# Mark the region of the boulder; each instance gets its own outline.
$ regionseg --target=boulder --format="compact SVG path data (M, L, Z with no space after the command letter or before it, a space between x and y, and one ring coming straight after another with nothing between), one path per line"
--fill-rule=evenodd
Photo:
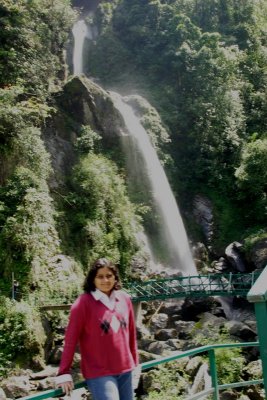
M195 323L191 321L177 321L174 323L178 334L178 338L181 339L188 339L192 338L194 326L195 326Z
M211 387L211 380L210 376L208 372L209 367L207 363L203 363L198 370L194 379L192 386L190 390L190 394L195 394L203 390L207 389Z
M121 116L114 106L111 98L109 94L99 86L91 80L82 75L80 76L75 76L64 86L62 95L57 98L57 102L61 110L69 116L79 125L90 125L92 129L103 134L107 139L111 137L118 136L122 131L126 129L123 120Z
M259 379L263 378L262 377L262 364L261 359L250 362L244 369L244 374L246 378L246 380Z
M251 248L248 256L250 261L254 266L255 264L256 269L263 269L267 264L267 238L263 238L258 240L253 244Z
M1 385L3 390L4 391L6 396L13 399L27 396L31 393L32 386L30 383L29 376L14 376L4 380Z
M158 329L162 329L166 327L168 322L168 315L164 313L159 313L154 315L153 315L150 321L150 326L151 332L154 332L158 330Z
M235 400L239 398L239 394L236 392L232 390L226 390L222 392L220 396L220 399L225 400Z
M5 393L3 389L1 387L0 389L0 400L6 400L6 398L7 398Z
M164 342L162 341L154 341L156 342L152 342L148 347L148 351L151 353L159 355L166 355L167 353L169 354L172 350L173 349Z
M177 330L175 329L159 329L155 334L155 339L159 340L160 341L167 341L169 339L173 338L177 338Z
M46 368L40 371L35 373L31 373L30 375L30 379L32 380L36 380L43 379L49 377L54 377L57 375L58 367L53 366L51 365L47 365Z
M243 323L238 321L228 321L225 325L225 326L229 331L230 335L236 336L244 341L254 341L256 336L256 332L251 329L250 327Z
M242 244L236 241L227 246L225 250L225 254L227 259L234 269L239 272L246 272L246 267L245 262L243 258L242 251Z
M185 370L190 376L190 377L194 377L202 364L203 364L203 360L201 356L196 356L192 358L191 358L187 364Z

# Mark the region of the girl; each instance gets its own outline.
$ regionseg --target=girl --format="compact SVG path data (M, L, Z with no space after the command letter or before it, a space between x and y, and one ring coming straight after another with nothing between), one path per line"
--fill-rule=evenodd
M102 258L97 260L89 271L85 281L84 288L85 293L79 296L71 308L69 323L65 335L65 343L58 374L56 378L56 384L62 388L63 392L69 395L74 387L70 371L76 346L79 342L81 357L81 370L94 400L133 400L132 370L138 365L138 358L136 338L136 330L133 309L130 296L120 289L121 287L117 268L108 259Z

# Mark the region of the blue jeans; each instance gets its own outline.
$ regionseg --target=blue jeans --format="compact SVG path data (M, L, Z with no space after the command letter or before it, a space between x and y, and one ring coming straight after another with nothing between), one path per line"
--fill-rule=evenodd
M93 400L134 400L134 393L132 385L132 372L123 373L123 374L94 378L86 380L87 385L93 397Z

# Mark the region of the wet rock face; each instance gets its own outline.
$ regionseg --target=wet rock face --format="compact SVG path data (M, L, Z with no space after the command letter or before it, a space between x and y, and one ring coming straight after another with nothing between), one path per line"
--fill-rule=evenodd
M199 195L196 195L194 201L194 206L193 213L196 221L200 226L202 230L207 243L209 243L212 241L214 232L213 229L213 214L211 201L207 198L203 196Z
M255 265L256 269L260 269L264 268L267 264L267 238L263 238L263 239L258 240L253 246L250 252L250 261Z
M243 258L242 245L241 243L235 241L227 246L225 250L225 254L229 262L233 268L239 272L246 272L246 268L245 261Z
M89 0L91 1L85 0L72 0L72 6L76 8L80 8L84 11L94 11L97 7L100 2L100 0Z
M62 95L57 98L57 102L62 112L69 116L78 126L83 125L90 125L92 129L102 134L103 137L108 138L120 135L121 130L125 128L122 118L114 106L111 98L108 93L92 81L83 76L76 76L64 86Z
M42 130L42 135L47 149L50 155L53 169L53 173L50 179L49 186L53 189L63 186L66 178L70 173L73 165L75 164L77 155L74 150L74 147L82 126L88 125L103 138L103 141L107 147L114 143L115 139L119 137L126 129L122 117L115 108L109 94L93 82L85 77L75 77L66 83L61 94L57 94L54 99L56 112L46 123Z

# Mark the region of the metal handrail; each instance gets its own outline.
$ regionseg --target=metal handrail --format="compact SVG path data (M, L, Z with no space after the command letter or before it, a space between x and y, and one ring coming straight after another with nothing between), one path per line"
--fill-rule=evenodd
M188 397L184 400L195 400L206 397L212 393L214 400L219 400L219 391L230 388L243 387L250 385L263 384L263 379L243 381L227 384L218 384L215 350L223 348L251 347L255 347L259 346L259 342L247 342L245 343L238 343L216 344L203 346L182 352L173 352L172 355L163 357L158 359L145 362L141 364L142 371L156 367L161 364L192 356L203 353L208 353L212 386L202 391ZM48 390L41 393L20 398L20 400L41 400L59 396L63 394L60 388L53 390ZM85 380L76 384L75 385L75 390L86 386Z
M259 342L260 352L262 364L264 385L265 389L265 397L267 400L267 265L262 272L260 276L256 281L247 295L247 300L252 303L254 303L255 312L257 324L257 330Z

